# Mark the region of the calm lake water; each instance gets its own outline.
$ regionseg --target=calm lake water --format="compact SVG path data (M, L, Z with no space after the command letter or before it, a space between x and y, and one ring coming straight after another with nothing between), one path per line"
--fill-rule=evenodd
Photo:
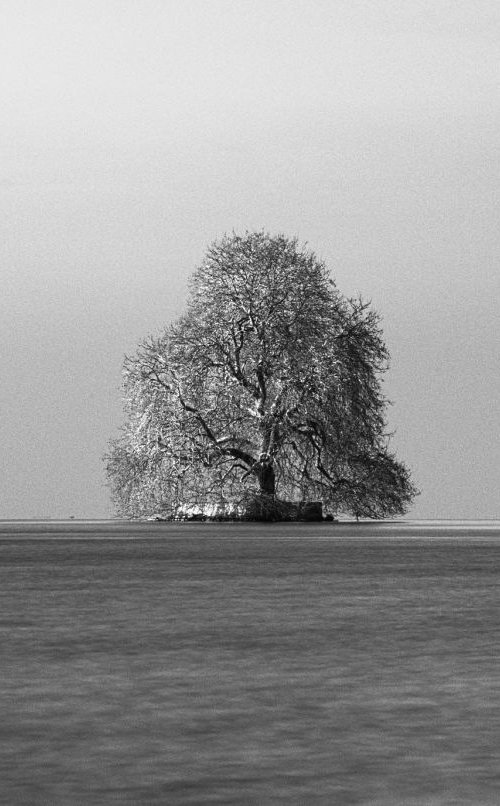
M393 806L500 803L500 523L288 524L284 525L0 522L0 636L1 642L0 803L9 806L244 804L357 804Z

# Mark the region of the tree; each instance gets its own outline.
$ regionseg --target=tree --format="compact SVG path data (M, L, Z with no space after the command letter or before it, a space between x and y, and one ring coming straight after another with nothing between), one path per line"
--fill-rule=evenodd
M257 232L223 237L209 247L205 260L192 277L187 311L159 337L144 340L135 355L125 360L124 377L126 420L121 437L113 442L106 462L109 480L120 514L135 517L173 508L180 502L234 501L257 494L268 500L320 500L331 511L378 518L404 513L416 492L407 469L390 453L385 418L386 401L381 391L381 374L387 369L388 353L382 339L378 315L362 299L347 299L340 294L322 262L294 239Z

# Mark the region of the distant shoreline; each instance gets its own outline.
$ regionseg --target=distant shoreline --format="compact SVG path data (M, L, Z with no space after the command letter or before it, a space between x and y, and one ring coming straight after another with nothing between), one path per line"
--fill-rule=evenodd
M204 526L212 523L217 524L225 523L232 524L260 524L266 526L265 522L253 521L219 521L207 519L206 521L154 521L146 519L108 518L37 518L20 517L12 518L0 518L0 523L65 524L89 524L93 523L114 524L148 524L152 526L181 525L186 524ZM275 521L276 524L283 523L305 525L330 526L334 527L340 525L378 525L399 524L403 525L430 524L465 524L500 523L500 516L496 517L459 519L447 518L400 519L362 519L357 520L339 518L334 521L320 521L316 522L298 521ZM266 525L274 525L271 522Z

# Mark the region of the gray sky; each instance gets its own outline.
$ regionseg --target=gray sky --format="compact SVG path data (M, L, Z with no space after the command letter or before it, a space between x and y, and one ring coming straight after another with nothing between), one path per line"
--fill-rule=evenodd
M415 517L499 517L500 395L498 297L500 283L499 258L500 4L493 0L160 0L0 0L1 151L0 194L2 211L0 325L2 350L0 518L37 515L91 517L111 514L101 461L108 438L116 434L121 418L120 387L122 355L178 314L184 303L187 277L202 257L208 243L230 230L260 229L300 236L328 263L342 293L370 297L382 316L393 363L384 385L394 404L388 416L398 456L410 465L422 493L410 514Z

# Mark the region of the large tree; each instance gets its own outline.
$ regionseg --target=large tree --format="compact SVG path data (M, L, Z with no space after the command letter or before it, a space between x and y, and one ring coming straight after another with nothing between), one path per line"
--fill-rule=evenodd
M119 513L135 518L190 502L236 501L254 493L268 499L321 500L328 510L378 518L404 513L416 492L406 468L389 452L381 378L389 358L381 334L378 315L362 299L347 299L339 293L324 264L308 249L300 247L297 240L258 232L224 237L209 248L204 262L193 274L186 312L159 337L143 341L135 355L125 360L124 375L126 420L121 437L113 442L107 460L108 475Z

